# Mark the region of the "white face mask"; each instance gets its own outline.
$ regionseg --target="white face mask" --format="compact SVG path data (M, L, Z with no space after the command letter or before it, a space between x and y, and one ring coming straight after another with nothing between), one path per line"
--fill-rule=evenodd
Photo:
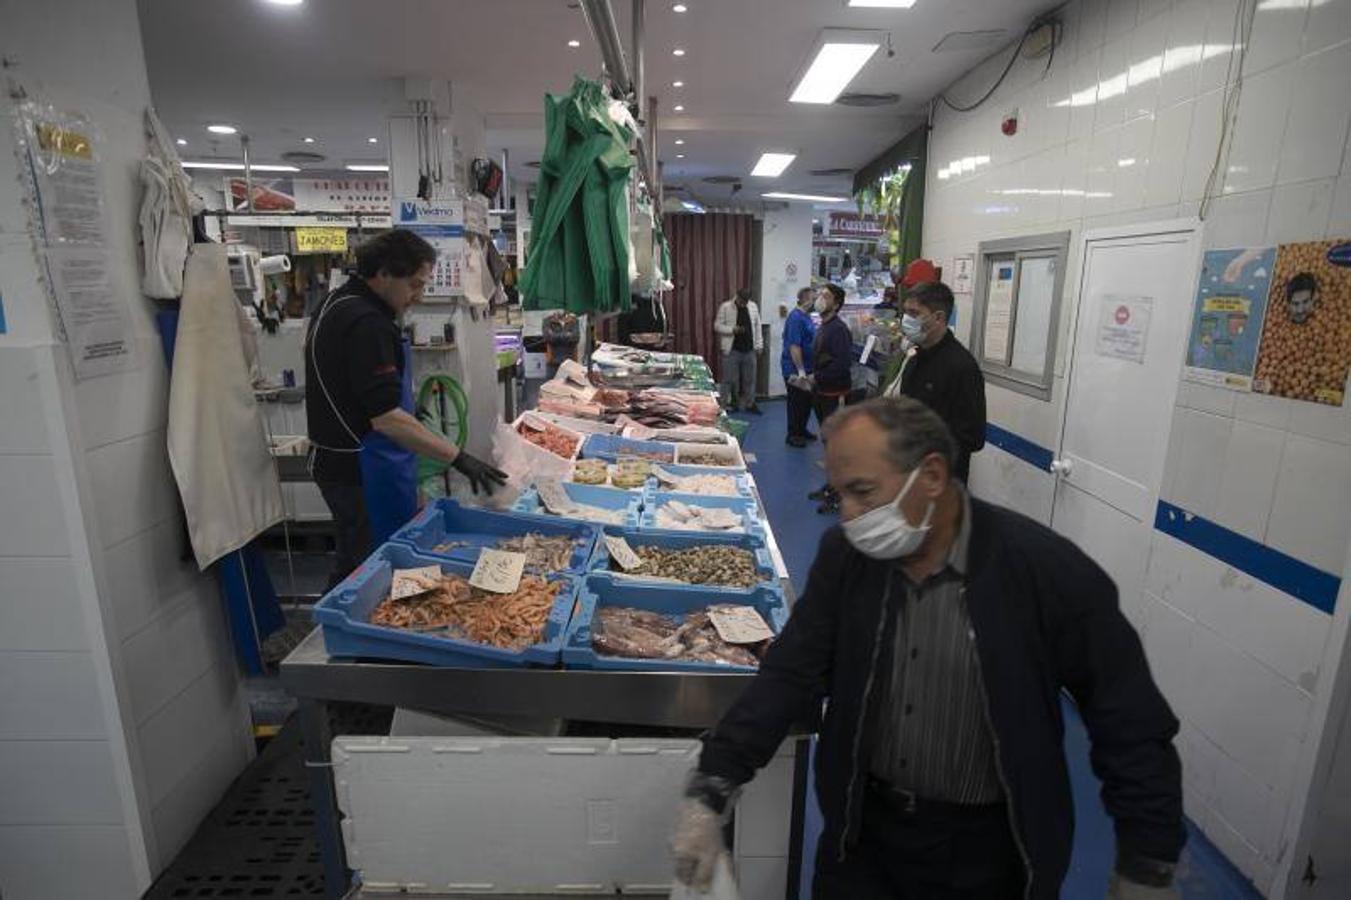
M900 328L903 336L912 341L919 341L922 337L925 331L925 325L923 320L908 313L903 314Z
M914 554L920 547L929 531L934 505L930 503L922 523L918 527L909 523L900 505L920 473L918 467L911 474L895 499L889 503L842 523L842 528L847 539L855 548L868 557L879 560L900 558Z

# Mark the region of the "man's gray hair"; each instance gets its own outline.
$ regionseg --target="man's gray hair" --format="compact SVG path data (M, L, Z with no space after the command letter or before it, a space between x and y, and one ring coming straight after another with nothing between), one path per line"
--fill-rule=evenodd
M858 404L841 407L824 422L821 429L823 439L827 441L851 420L861 417L870 419L887 433L889 457L899 471L910 471L917 467L924 458L933 453L941 454L951 472L956 452L955 442L949 429L940 417L922 402L908 397L889 397L872 399Z

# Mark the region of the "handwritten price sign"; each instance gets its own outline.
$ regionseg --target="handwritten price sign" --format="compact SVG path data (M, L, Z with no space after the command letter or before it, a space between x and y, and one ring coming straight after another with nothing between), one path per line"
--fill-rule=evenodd
M469 581L472 586L489 592L505 594L514 593L519 587L527 557L523 554L484 548L481 552Z

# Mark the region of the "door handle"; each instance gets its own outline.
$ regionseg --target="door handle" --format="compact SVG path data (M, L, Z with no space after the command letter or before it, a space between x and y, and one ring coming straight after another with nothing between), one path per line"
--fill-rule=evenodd
M1073 468L1072 460L1065 458L1053 459L1049 467L1051 472L1057 475L1068 477L1071 475Z

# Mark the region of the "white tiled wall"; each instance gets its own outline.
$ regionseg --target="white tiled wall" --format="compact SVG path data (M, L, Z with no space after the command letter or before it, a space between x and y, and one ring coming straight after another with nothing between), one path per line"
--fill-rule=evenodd
M1216 158L1226 77L1234 55L1235 0L1076 0L1061 9L1065 32L1048 71L1045 60L1020 60L989 103L964 115L937 105L931 134L924 253L943 266L984 240L1064 229L1073 230L1057 372L1063 377L1079 267L1077 242L1087 228L1196 215ZM1156 676L1182 719L1188 812L1263 891L1283 892L1278 875L1294 836L1286 828L1287 812L1307 787L1309 753L1324 724L1312 713L1343 648L1329 645L1332 617L1158 532L1142 558L1148 572L1124 577L1123 606L1140 630ZM1257 2L1230 153L1216 176L1203 234L1206 248L1351 236L1351 91L1351 0ZM1179 391L1162 491L1164 499L1341 578L1351 537L1351 407L1337 409L1183 383ZM973 490L1048 522L1055 490L1052 477L991 446L973 458ZM990 421L1053 451L1058 447L1065 390L1058 377L1049 403L991 386L987 389ZM1008 58L1001 53L948 89L955 98L975 98L986 90ZM1020 113L1017 136L1001 135L999 120L1014 108ZM1139 565L1104 547L1092 548L1107 566ZM970 297L960 297L962 329L971 322Z
M795 307L797 290L810 285L812 256L812 209L799 206L767 212L764 217L760 281L755 299L759 303L762 320L769 328L767 363L769 367L769 395L782 396L786 390L780 367L784 319L779 312L781 305L790 311ZM797 273L794 281L789 281L786 268L789 263L796 264Z
M76 382L64 346L56 342L16 186L8 111L0 119L0 275L9 333L0 336L0 510L0 830L0 891L10 898L139 896L247 761L252 743L216 581L177 559L182 539L175 487L164 449L167 377L149 303L140 296L135 224L140 191L134 174L143 147L142 114L149 101L135 2L64 0L40 5L7 5L0 49L29 96L90 115L104 139L99 146L114 289L131 310L139 358L134 371Z

